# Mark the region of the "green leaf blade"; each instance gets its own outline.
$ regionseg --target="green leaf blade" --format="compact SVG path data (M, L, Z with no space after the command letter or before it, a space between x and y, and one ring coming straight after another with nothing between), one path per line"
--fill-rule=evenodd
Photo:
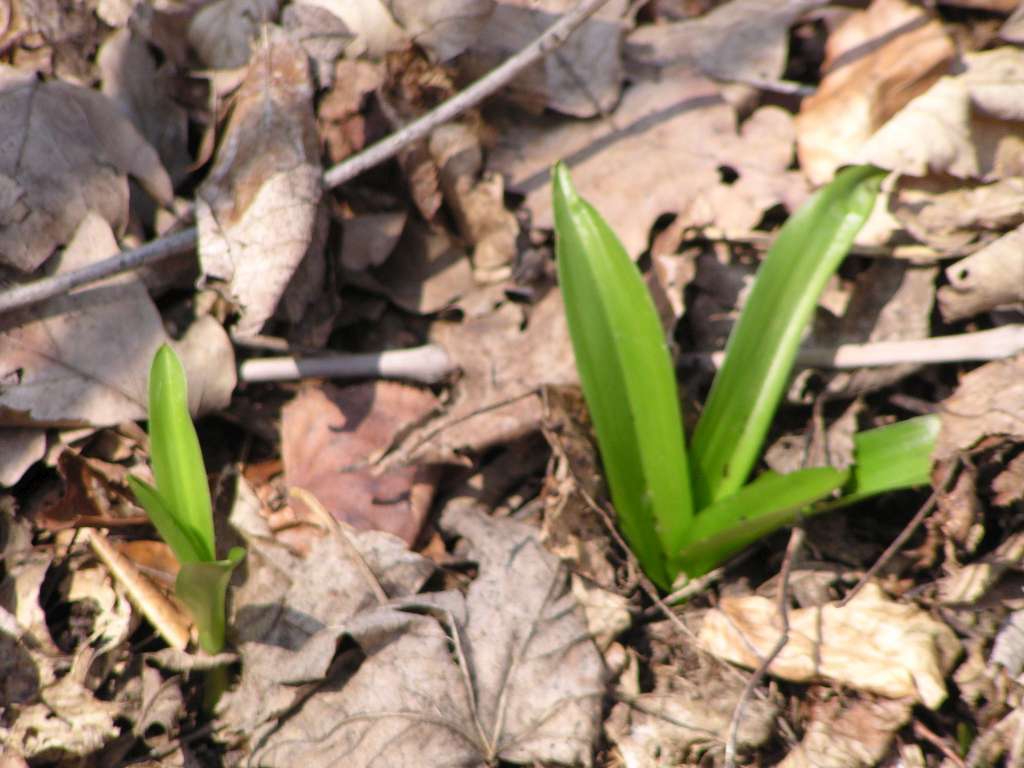
M245 557L245 548L233 547L224 561L182 562L175 585L175 593L188 608L198 629L199 644L203 651L212 654L218 653L224 646L226 630L225 608L226 594L233 571Z
M129 475L128 484L137 500L143 507L162 538L166 542L180 562L184 562L201 560L205 550L195 539L194 532L179 525L177 520L155 488L139 478Z
M786 222L761 266L745 307L727 343L725 362L716 377L691 443L691 463L694 500L698 509L738 492L753 468L787 382L803 334L825 284L845 256L872 209L884 171L870 166L855 166L841 171L832 183L820 190Z
M941 425L940 417L932 413L857 433L854 437L854 456L855 462L849 483L844 487L842 497L824 506L828 509L839 508L885 492L927 485L931 480L932 455Z
M674 371L657 314L643 280L615 235L594 208L577 195L565 165L557 164L552 172L559 280L582 387L594 425L613 500L624 535L649 576L662 588L670 586L673 575L666 570L666 555L681 546L693 516L688 467Z
M175 518L179 527L189 531L199 550L198 560L213 562L216 558L210 493L198 438L188 408L187 385L184 369L172 349L164 343L156 353L151 367L149 386L149 427L151 462L157 490L168 510Z
M781 527L795 523L816 502L830 495L848 482L852 472L831 467L820 467L801 470L784 475L768 471L729 497L720 500L696 514L686 545L675 556L675 566L692 578L702 575L751 544Z

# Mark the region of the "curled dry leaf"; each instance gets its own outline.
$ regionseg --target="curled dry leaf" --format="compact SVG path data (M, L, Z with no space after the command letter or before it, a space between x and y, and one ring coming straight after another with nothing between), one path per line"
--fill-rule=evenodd
M557 55L547 56L520 75L502 92L502 96L535 112L548 108L561 113L582 118L605 114L615 106L622 89L623 71L620 49L627 4L624 0L611 0L584 22L559 49ZM481 76L527 45L575 4L571 0L500 0L478 38L458 63L464 76L473 79Z
M321 188L318 141L312 107L313 90L305 52L279 29L268 26L264 41L254 52L253 62L238 93L232 114L210 175L198 190L197 209L200 260L205 278L225 281L242 314L234 331L240 337L255 335L274 312L288 287L294 303L287 306L290 321L298 321L306 305L318 296L323 287L324 267L318 225ZM305 258L301 284L288 286Z
M1024 442L1024 354L1019 354L1012 358L990 362L964 375L954 393L941 404L942 428L938 437L934 454L936 461L951 459L961 451L968 451L986 436L1005 436L1017 442Z
M435 470L424 466L405 466L382 472L371 466L374 460L388 450L401 431L421 422L437 405L437 399L427 390L392 382L379 381L340 388L329 385L305 389L283 408L281 428L282 455L288 487L307 490L337 519L359 529L379 530L394 534L411 546L417 539L433 498Z
M911 698L935 710L947 697L944 679L960 652L960 641L946 624L936 621L918 607L890 600L874 583L869 583L845 607L834 602L819 607L789 610L789 640L769 668L770 674L792 681L809 682L822 679L892 698ZM774 647L781 633L777 602L756 596L722 599L719 608L708 612L698 638L702 648L720 658L751 668L758 666Z
M933 13L903 0L875 0L864 10L851 14L829 35L822 69L825 73L817 90L802 101L797 119L797 149L801 168L815 184L822 184L831 179L837 168L850 162L870 136L914 97L926 90L947 70L956 52L953 43Z
M950 323L970 317L1006 304L1024 301L1024 224L993 243L948 267L945 273L949 284L940 288L938 293L939 307L944 319Z
M0 145L0 263L31 273L48 258L56 247L68 241L90 209L119 231L127 224L129 191L125 173L135 177L160 204L170 204L173 195L171 182L156 152L142 137L114 101L93 90L58 81L40 82L33 73L26 73L0 65L0 135L6 138Z

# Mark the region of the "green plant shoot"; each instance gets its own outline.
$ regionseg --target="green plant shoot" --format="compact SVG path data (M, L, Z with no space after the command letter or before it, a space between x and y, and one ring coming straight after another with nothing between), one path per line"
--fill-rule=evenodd
M165 344L157 350L151 365L149 383L149 427L151 466L155 480L155 487L134 476L128 478L131 489L158 531L178 559L180 566L174 591L190 611L198 629L200 647L208 653L217 653L223 648L225 635L225 601L227 587L233 571L246 555L242 547L233 547L225 560L217 560L211 501L205 468L198 439L188 408L187 384L184 369L172 348Z
M936 417L921 417L856 435L854 465L851 469L811 468L784 475L768 472L747 484L792 368L799 342L827 279L835 271L872 208L883 173L870 165L847 168L788 220L764 260L746 304L727 345L725 358L687 453L683 434L673 367L655 309L640 274L615 235L596 210L577 195L565 165L556 164L552 176L559 281L584 396L588 404L621 530L645 571L658 586L668 589L678 575L699 576L766 534L806 516L832 509L882 492L927 483L938 422Z

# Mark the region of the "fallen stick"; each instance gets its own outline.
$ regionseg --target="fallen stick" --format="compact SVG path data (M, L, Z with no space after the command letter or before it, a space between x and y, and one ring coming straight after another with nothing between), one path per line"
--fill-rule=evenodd
M454 370L454 365L445 350L435 344L413 348L387 351L379 353L322 355L297 357L286 356L250 359L239 365L239 380L248 383L293 380L304 378L397 378L432 384L440 382Z
M1006 358L1024 351L1024 324L1012 324L985 331L915 340L874 342L859 344L844 344L833 347L816 347L800 349L794 366L800 368L817 368L842 370L903 364L930 364L972 361L986 361ZM724 358L724 352L692 353L682 355L682 363L710 363L716 368L720 367Z
M555 22L531 43L467 88L393 134L327 170L323 177L325 188L332 188L343 184L382 162L391 158L406 146L427 136L431 131L481 102L502 88L527 68L565 43L571 33L608 0L580 0L575 7ZM34 281L0 293L0 314L33 304L64 293L76 287L168 258L195 249L197 241L197 230L192 227L158 239L138 248L128 250L79 270Z

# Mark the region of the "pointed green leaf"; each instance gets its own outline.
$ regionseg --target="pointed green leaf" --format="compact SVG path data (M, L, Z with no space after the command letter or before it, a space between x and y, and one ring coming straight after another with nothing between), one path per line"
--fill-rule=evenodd
M591 414L620 527L646 573L661 587L668 588L672 579L665 566L666 553L679 549L693 515L689 479L674 370L654 305L639 272L612 231L594 208L577 195L565 165L557 164L552 175L559 281L583 392Z
M755 541L783 526L793 524L811 505L842 487L849 479L851 472L830 467L803 469L784 475L768 471L732 495L700 511L696 516L686 544L677 554L674 565L692 578L704 574Z
M760 268L747 302L727 344L725 362L717 375L691 442L691 463L694 500L698 509L733 494L745 483L759 455L766 434L788 380L800 340L828 278L836 270L871 211L884 171L870 166L856 166L842 170L830 184L819 191L786 222Z
M204 549L196 539L192 530L181 527L164 502L157 490L144 481L134 476L128 475L129 485L138 502L143 506L160 535L171 549L179 562L202 560Z
M858 433L854 437L854 463L852 475L840 498L824 505L823 509L833 509L851 504L880 493L929 484L931 478L932 454L941 424L940 418L933 414L913 418Z
M242 547L234 547L229 551L227 559L219 561L201 562L182 562L175 586L175 593L188 608L198 629L200 647L207 653L214 654L223 649L225 638L225 607L226 593L233 571L244 559L245 551Z
M187 384L184 369L173 350L164 343L156 353L151 367L149 386L149 426L151 461L157 489L169 513L173 515L179 526L191 532L190 538L200 547L200 560L211 561L216 559L211 501L204 464L197 435L188 409Z

